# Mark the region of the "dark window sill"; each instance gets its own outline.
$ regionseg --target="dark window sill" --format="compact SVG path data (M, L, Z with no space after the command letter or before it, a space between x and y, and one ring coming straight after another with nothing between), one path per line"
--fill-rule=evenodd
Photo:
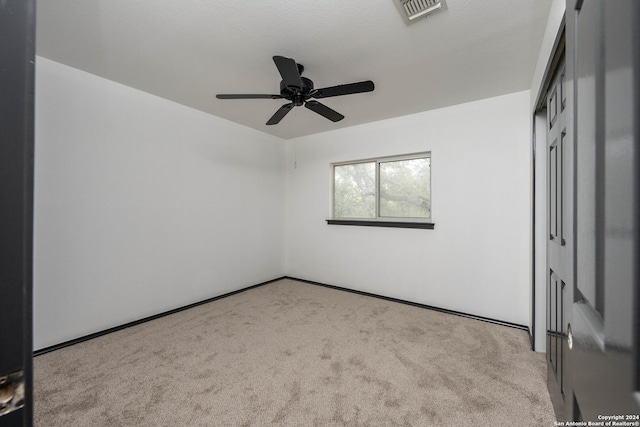
M425 229L434 229L435 224L430 222L419 222L397 221L387 221L365 220L354 220L332 219L328 219L326 224L333 225L339 225L362 226L383 227L402 228Z

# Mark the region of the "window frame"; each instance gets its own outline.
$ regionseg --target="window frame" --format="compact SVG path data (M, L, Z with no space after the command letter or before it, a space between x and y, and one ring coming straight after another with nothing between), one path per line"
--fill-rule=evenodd
M346 225L405 228L434 229L433 216L432 210L429 218L411 217L384 217L380 216L380 164L384 163L429 158L429 176L430 202L431 200L432 155L431 151L420 152L398 155L377 157L371 158L348 161L334 162L330 164L331 188L330 219L326 219L329 225ZM375 217L372 218L368 217L359 218L355 217L335 217L335 167L360 164L375 163Z

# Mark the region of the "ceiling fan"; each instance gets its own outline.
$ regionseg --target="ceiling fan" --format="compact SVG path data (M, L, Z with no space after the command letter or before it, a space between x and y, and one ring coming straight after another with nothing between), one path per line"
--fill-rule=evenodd
M334 122L342 120L344 116L314 99L318 99L374 91L374 83L369 80L360 82L333 86L314 90L314 84L310 79L301 76L304 68L301 64L297 64L294 59L274 55L273 60L282 78L280 85L280 94L216 94L217 99L285 99L292 102L282 105L271 118L267 121L266 125L274 125L280 122L293 107L302 105L311 110Z

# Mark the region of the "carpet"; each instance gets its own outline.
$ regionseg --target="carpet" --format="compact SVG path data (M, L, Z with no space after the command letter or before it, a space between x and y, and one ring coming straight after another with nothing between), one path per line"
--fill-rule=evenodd
M40 427L105 426L500 426L552 426L555 419L546 387L546 362L543 354L531 352L528 335L525 331L379 299L285 279L36 357L34 361L35 425Z

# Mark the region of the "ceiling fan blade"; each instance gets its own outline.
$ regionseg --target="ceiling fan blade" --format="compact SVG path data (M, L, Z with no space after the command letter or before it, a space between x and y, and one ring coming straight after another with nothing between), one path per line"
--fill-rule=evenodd
M312 93L312 97L317 98L324 98L352 94L367 92L373 91L375 87L373 81L367 80L369 81L364 81L355 83L340 85L324 88L318 89Z
M267 121L266 125L274 125L279 123L291 110L295 105L294 103L290 103L284 105L280 107L272 117Z
M222 99L281 99L282 97L281 95L269 94L217 94L215 98Z
M286 87L302 88L302 83L298 67L296 63L293 59L280 56L273 56L273 60L281 76Z
M317 113L334 122L342 120L344 116L332 109L321 103L317 101L312 100L305 103L305 107Z

